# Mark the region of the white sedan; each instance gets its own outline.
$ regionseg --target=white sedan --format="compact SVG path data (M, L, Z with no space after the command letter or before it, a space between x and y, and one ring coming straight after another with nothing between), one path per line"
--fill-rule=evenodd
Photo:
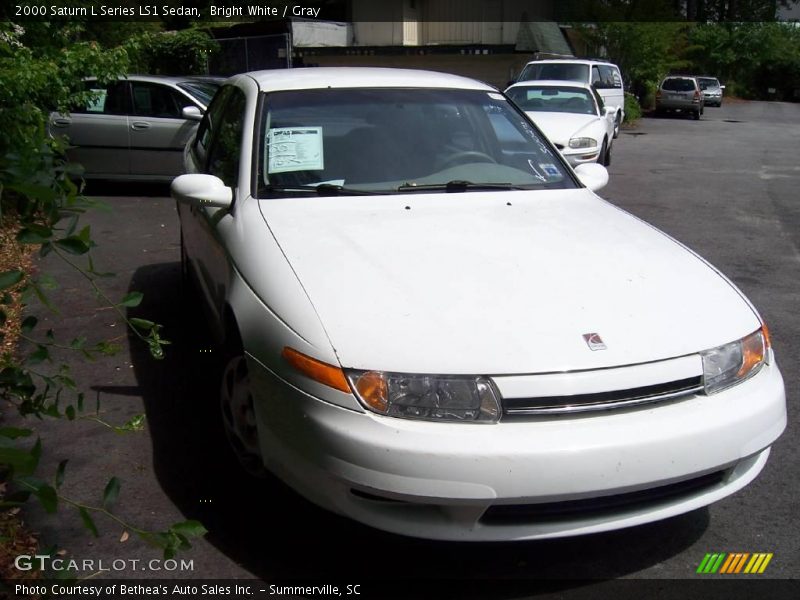
M219 396L226 433L241 464L253 474L268 469L318 505L381 529L413 536L453 540L519 540L585 534L646 523L696 509L736 492L758 476L786 422L784 388L766 328L757 311L723 275L677 241L594 195L609 179L603 165L585 164L571 170L557 151L506 96L478 81L439 73L387 69L311 68L245 73L228 80L211 104L185 154L189 172L172 183L181 223L183 265L208 313L221 355Z
M511 86L505 92L536 124L557 147L573 166L589 162L597 162L607 167L610 163L614 135L616 114L613 107L604 107L602 99L590 84L558 81L519 82Z

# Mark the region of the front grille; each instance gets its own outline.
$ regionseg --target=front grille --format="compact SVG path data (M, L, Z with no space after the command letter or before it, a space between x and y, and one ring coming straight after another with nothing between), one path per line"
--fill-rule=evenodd
M526 523L534 523L600 516L624 510L633 510L647 507L668 500L673 501L696 494L702 490L716 486L724 480L725 470L675 483L639 491L607 496L576 500L538 504L494 505L488 508L480 519L481 523L488 525L506 525Z
M703 390L702 378L698 376L665 383L626 389L595 393L543 397L521 398L503 398L504 415L508 417L543 414L552 414L614 409L667 400L696 393Z

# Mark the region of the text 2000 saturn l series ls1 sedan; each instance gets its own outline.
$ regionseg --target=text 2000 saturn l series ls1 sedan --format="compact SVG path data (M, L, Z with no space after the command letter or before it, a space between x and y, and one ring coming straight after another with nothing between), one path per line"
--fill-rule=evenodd
M592 193L609 178L604 167L589 163L572 170L535 126L502 94L481 82L439 73L385 69L313 68L241 74L229 80L215 97L185 153L189 171L171 184L181 218L183 271L195 282L224 353L219 396L227 435L240 461L250 472L272 471L304 496L326 508L378 528L407 535L452 540L521 540L583 534L637 525L696 509L734 493L757 477L786 422L784 389L765 325L743 294L718 271L678 242Z

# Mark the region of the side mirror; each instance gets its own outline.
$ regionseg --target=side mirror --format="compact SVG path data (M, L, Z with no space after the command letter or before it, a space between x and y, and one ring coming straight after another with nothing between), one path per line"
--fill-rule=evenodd
M202 111L196 106L185 106L182 110L182 118L190 120L201 120L203 115Z
M609 115L613 115L617 112L616 111L615 107L608 106L604 106L604 113L607 117Z
M725 85L721 85L719 86L721 90L723 90L727 87Z
M231 205L233 198L233 190L225 185L223 181L216 176L205 174L185 174L174 179L171 185L171 195L177 201L199 207L211 207L226 208Z
M575 172L582 184L594 192L599 190L606 186L609 180L609 175L606 167L596 163L587 163L576 166Z

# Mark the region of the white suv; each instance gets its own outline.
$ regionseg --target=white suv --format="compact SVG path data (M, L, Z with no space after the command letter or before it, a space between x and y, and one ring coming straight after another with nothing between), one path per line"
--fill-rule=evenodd
M611 63L597 60L569 58L537 60L527 63L516 82L536 80L565 80L589 83L595 88L601 97L605 106L614 107L615 113L614 138L618 137L620 125L624 119L624 86L619 67Z

